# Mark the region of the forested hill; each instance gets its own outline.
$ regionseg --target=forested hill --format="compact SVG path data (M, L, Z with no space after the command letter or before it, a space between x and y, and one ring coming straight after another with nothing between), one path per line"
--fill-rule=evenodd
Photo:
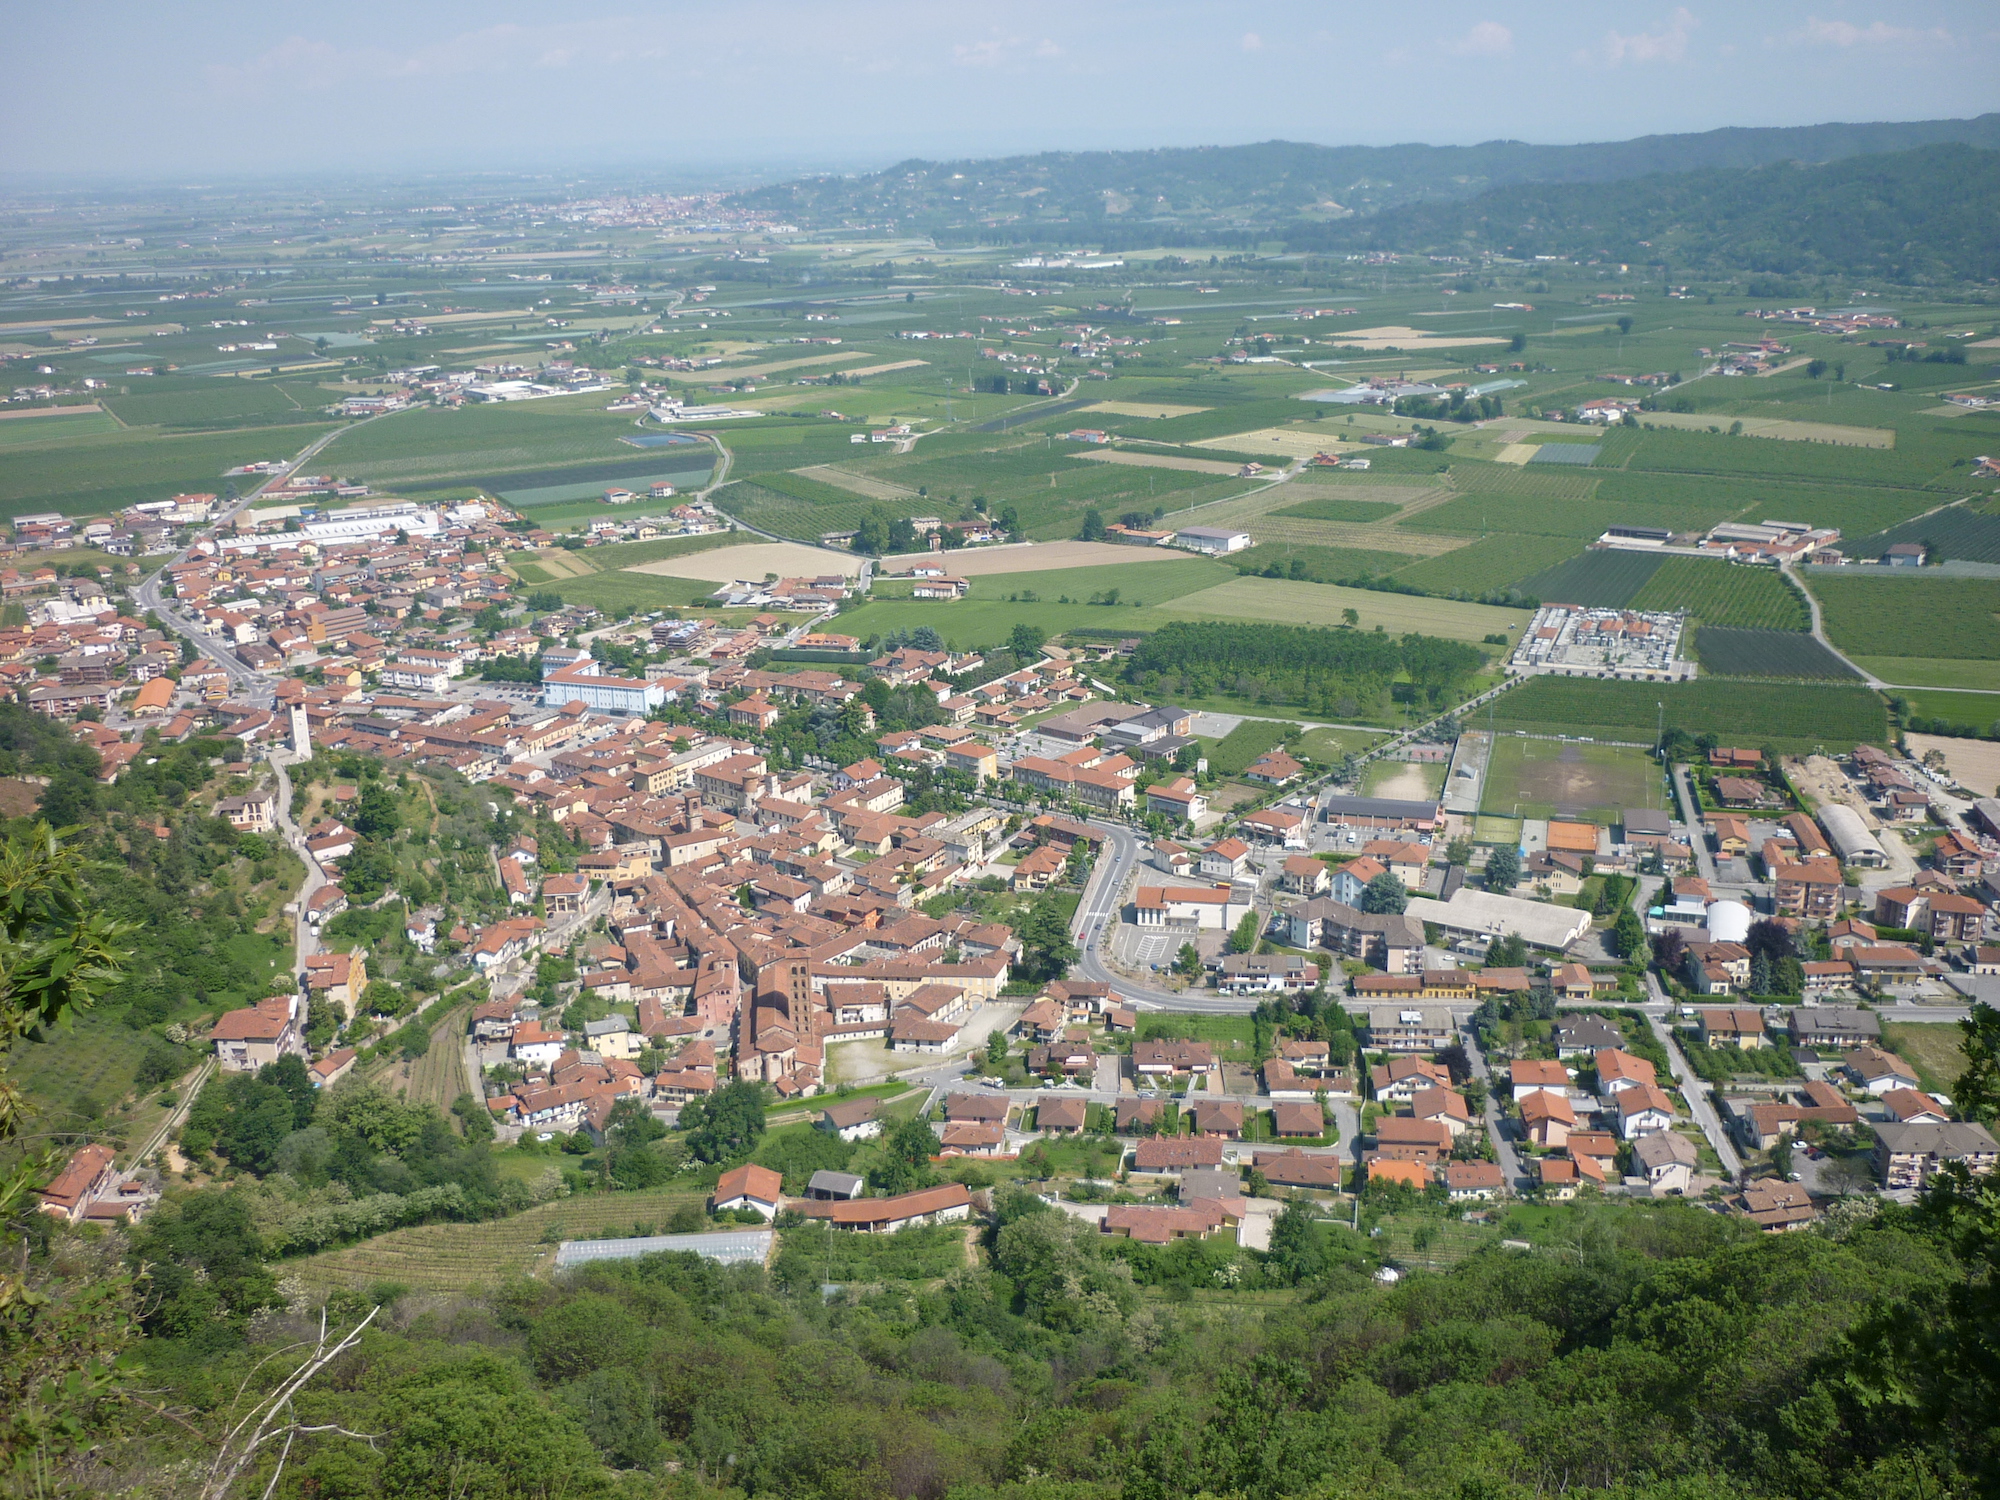
M1961 145L1938 145L1887 155L1861 156L1814 167L1787 162L1749 169L1708 170L1596 184L1523 184L1492 190L1468 202L1411 205L1365 220L1293 225L1284 234L1290 249L1567 256L1682 268L1879 277L1902 283L1992 279L2000 274L2000 152Z
M1496 187L1525 183L1602 183L1662 173L1751 168L1786 161L1822 163L1951 142L2000 149L2000 113L1970 119L1771 128L1725 128L1703 133L1649 136L1621 142L1551 145L1499 140L1472 146L1327 146L1281 141L1247 145L1120 152L1063 152L978 161L930 162L914 158L869 176L812 179L751 190L736 199L741 205L791 215L812 226L862 222L925 232L982 231L1006 241L1141 245L1172 242L1159 236L1169 228L1209 230L1371 214L1414 203L1464 200Z

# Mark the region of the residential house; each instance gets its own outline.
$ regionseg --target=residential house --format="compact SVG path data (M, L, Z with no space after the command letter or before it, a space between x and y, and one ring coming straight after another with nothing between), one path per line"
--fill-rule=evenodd
M1656 1196L1684 1194L1690 1189L1699 1160L1697 1149L1687 1138L1670 1129L1661 1129L1640 1137L1633 1146L1633 1165L1638 1174L1644 1176Z
M722 1174L712 1196L712 1209L718 1213L748 1208L768 1219L775 1218L781 1201L782 1177L778 1171L750 1162Z

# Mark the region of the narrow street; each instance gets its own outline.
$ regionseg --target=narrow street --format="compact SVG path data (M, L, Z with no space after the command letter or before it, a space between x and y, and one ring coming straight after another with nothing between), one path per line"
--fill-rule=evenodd
M1685 766L1675 765L1672 772L1674 785L1682 812L1682 819L1689 831L1689 844L1694 854L1700 876L1712 885L1718 880L1713 858L1707 848L1702 832L1703 824L1697 799L1690 784Z
M1507 1187L1517 1194L1531 1186L1520 1152L1508 1133L1509 1123L1503 1120L1499 1106L1497 1085L1474 1029L1468 1024L1464 1030L1466 1049L1473 1076L1486 1084L1486 1099L1483 1116L1489 1139L1493 1144Z
M1662 1016L1648 1011L1647 1020L1655 1036L1667 1053L1674 1079L1687 1101L1691 1114L1721 1163L1727 1176L1734 1180L1743 1172L1743 1162L1733 1145L1705 1086L1686 1061ZM1663 1004L1667 998L1655 975L1649 971L1645 978L1649 995Z

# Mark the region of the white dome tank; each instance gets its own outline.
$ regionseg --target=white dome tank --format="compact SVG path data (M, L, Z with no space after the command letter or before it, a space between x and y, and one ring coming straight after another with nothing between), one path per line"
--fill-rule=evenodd
M1753 919L1750 910L1740 902L1723 900L1712 903L1707 909L1706 926L1710 941L1741 943L1746 939Z

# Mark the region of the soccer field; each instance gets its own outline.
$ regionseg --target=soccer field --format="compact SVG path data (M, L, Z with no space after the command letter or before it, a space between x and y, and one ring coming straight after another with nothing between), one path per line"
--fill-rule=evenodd
M1501 734L1495 741L1481 804L1481 813L1518 818L1575 818L1607 824L1617 822L1625 807L1659 808L1665 807L1665 790L1657 767L1644 751L1616 746L1586 745Z

